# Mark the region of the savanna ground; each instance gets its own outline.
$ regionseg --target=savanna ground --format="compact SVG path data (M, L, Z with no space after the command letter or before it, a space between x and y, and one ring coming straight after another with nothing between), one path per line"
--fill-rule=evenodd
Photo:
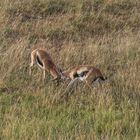
M76 139L85 140L89 139L98 140L140 140L140 0L1 0L0 3L0 140L43 140L48 139L52 140L59 139L65 139L72 140ZM30 60L30 52L36 47L43 47L50 53L55 63L65 70L73 66L81 64L90 64L100 68L104 75L113 75L106 82L102 83L102 88L97 83L92 90L80 83L76 89L75 89L67 102L59 99L63 93L68 83L63 82L58 87L54 83L50 82L51 76L47 76L45 85L42 81L41 70L34 66L33 77L29 76L28 71Z

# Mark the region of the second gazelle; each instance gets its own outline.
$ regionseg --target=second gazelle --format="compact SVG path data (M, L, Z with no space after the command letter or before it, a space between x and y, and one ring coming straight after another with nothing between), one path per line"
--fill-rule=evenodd
M87 85L91 84L95 81L101 80L103 81L107 79L108 78L104 77L99 69L94 67L95 66L85 65L80 65L75 67L74 67L69 70L62 72L62 74L63 76L68 78L72 80L71 81L68 86L67 89L73 85L76 81L82 81L86 83Z

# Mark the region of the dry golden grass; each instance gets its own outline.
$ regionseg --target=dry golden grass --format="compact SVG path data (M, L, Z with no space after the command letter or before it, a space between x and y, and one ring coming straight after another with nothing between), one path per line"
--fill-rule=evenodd
M140 26L140 2L137 0L115 0L84 0L86 1L74 0L67 1L65 0L54 1L48 0L25 0L21 1L9 0L2 0L0 3L0 79L0 139L23 140L29 139L33 140L56 139L101 139L110 140L123 139L130 140L134 139L139 140L140 138L140 82ZM106 82L102 83L102 88L97 84L94 85L92 90L80 83L74 90L69 98L68 103L60 99L67 85L65 82L56 87L54 83L50 82L50 75L46 78L46 82L44 85L41 78L42 71L35 66L32 78L28 74L30 59L30 52L36 47L43 47L49 52L55 62L64 70L80 64L90 64L100 68L104 75L108 76L114 74Z

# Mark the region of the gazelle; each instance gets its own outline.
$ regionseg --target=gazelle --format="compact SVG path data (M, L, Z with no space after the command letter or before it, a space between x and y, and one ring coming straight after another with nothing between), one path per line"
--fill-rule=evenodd
M97 80L101 80L103 81L107 79L105 76L104 78L100 70L99 69L89 65L80 65L75 67L74 67L70 70L69 70L62 72L62 74L63 76L68 78L72 80L71 81L68 85L66 89L66 91L77 81L81 81L85 82L89 87L90 85L88 84L92 84L92 83Z
M42 70L43 68L43 80L44 80L46 75L46 71L47 71L51 74L53 78L52 80L55 81L53 80L58 80L60 79L62 74L61 73L60 69L56 66L52 60L52 59L48 53L44 49L40 48L36 49L31 52L31 60L29 72L30 76L31 74L31 70L34 64L37 64Z

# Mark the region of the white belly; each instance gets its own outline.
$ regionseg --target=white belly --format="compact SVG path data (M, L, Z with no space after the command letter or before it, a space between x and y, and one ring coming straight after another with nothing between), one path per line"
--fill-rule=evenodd
M87 78L85 76L83 77L79 77L79 80L83 81Z

